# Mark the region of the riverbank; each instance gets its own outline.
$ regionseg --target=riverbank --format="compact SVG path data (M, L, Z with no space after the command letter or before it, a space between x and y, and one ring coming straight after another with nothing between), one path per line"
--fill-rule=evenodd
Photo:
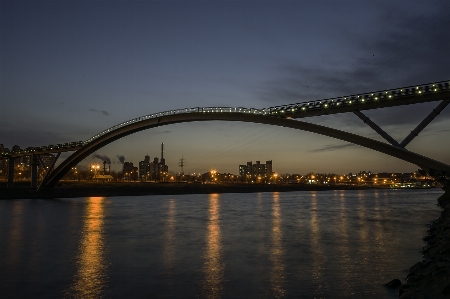
M409 273L406 278L406 283L401 286L399 290L399 298L404 299L429 298L450 298L450 206L450 192L448 192L438 199L440 205L444 208L439 218L431 223L428 230L428 235L423 238L428 244L422 249L424 260L415 264L414 266L410 268Z
M131 196L154 195L202 194L221 193L243 193L266 192L312 191L335 190L364 190L370 188L362 186L354 186L340 185L332 186L301 184L215 184L175 183L123 183L119 182L109 183L93 183L63 182L58 186L49 190L44 190L37 192L30 189L29 184L18 184L12 188L7 188L6 185L0 185L0 199L36 199L67 198L97 196Z

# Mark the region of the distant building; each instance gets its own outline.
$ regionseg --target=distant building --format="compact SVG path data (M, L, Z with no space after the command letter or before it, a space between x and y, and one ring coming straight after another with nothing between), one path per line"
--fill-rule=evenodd
M270 161L266 161L266 176L268 177L272 176L273 171L272 170L272 160L268 160Z
M133 181L137 180L138 174L138 168L134 166L132 162L124 162L123 167L123 172L124 180L133 180Z
M256 161L256 164L253 164L252 167L253 170L252 171L254 177L265 177L266 175L266 164L261 164L260 161Z
M150 166L150 158L147 154L144 159L144 160L139 162L139 177L140 181L145 181L149 180L151 175Z
M55 158L55 155L51 154L41 154L39 155L41 159L41 160L44 165L45 168L47 168L51 166Z
M111 175L107 174L94 174L93 180L95 181L102 182L108 182L113 180L113 177Z
M251 161L246 163L245 165L239 165L239 175L244 179L253 179L257 178L261 179L270 178L273 172L272 164L272 160L268 160L270 161L266 161L266 164L261 164L259 160L254 164L253 165Z
M0 159L0 177L6 177L7 173L8 165L8 159ZM1 145L0 143L0 153L3 152L5 152L7 150L2 143Z
M239 175L242 177L252 178L253 176L253 168L251 160L250 162L247 162L246 165L239 165Z
M8 168L8 159L0 159L0 177L5 177L7 176Z
M26 167L30 166L31 158L30 156L22 156L18 158L16 158L16 164L19 163Z
M139 162L139 179L142 181L165 181L166 177L168 173L168 165L165 164L164 153L164 145L162 142L161 147L161 160L156 157L150 163L150 158L147 154L144 159L144 160Z

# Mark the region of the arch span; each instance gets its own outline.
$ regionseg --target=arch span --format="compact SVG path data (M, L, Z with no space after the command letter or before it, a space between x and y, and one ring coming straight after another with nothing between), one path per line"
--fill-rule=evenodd
M438 161L385 143L332 128L292 119L275 117L262 114L251 114L232 112L225 113L213 112L208 113L189 113L183 114L165 115L155 118L143 118L138 121L127 124L101 134L75 152L60 164L41 184L40 188L54 187L61 178L73 167L94 152L108 144L128 135L144 130L161 126L185 122L206 121L231 121L248 122L273 125L306 131L323 135L335 138L362 146L397 158L414 164L427 171L433 170L447 175L450 174L450 165Z

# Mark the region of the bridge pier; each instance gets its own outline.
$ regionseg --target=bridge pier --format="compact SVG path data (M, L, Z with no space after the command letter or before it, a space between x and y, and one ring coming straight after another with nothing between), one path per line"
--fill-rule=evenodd
M9 157L8 160L8 176L7 187L13 187L14 185L14 174L15 158L13 157Z
M37 169L38 165L37 155L33 154L32 154L30 158L31 172L31 189L35 190L36 188L37 190L37 179L38 173Z

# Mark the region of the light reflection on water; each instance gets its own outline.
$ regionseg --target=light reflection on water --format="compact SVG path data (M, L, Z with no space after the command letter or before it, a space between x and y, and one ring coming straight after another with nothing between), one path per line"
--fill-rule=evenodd
M347 209L346 204L345 194L342 190L338 196L339 200L339 210L338 214L339 220L336 226L336 235L338 240L337 245L338 249L338 253L341 258L341 265L339 271L342 278L343 284L343 288L340 289L340 296L346 296L350 295L352 279L350 275L352 262L351 257L348 229Z
M23 253L23 249L21 245L24 241L25 219L23 216L24 204L20 203L11 206L10 215L11 218L9 230L4 233L6 234L0 234L0 236L8 236L5 242L0 241L1 256L6 257L0 268L0 281L4 280L6 276L12 274L17 264L20 264L20 260ZM19 283L17 279L12 279L11 283L8 283L4 291L0 290L0 294L2 293L6 293L12 289L20 287Z
M314 253L312 256L312 263L311 270L312 280L314 287L314 294L319 295L323 294L324 283L325 283L322 277L324 258L322 246L321 241L319 216L317 200L317 196L316 192L311 192L311 220L310 224L311 230L311 249Z
M222 251L221 244L220 219L220 211L219 194L209 194L209 211L207 228L206 245L204 258L205 262L204 266L205 278L203 285L203 293L205 297L213 299L217 298L221 298L224 266L222 261L221 252Z
M273 297L278 298L283 298L286 294L286 290L284 285L286 277L284 259L283 255L282 230L281 221L282 217L280 209L279 196L279 192L274 192L272 200L272 226L271 233L272 241L270 253L271 269L270 274L270 278L273 295Z
M363 196L361 196L361 192L358 192L357 200L358 204L356 208L358 209L358 223L359 239L357 249L355 252L355 258L358 263L367 269L371 268L369 256L373 254L372 247L373 245L370 241L369 234L369 230L370 226L367 225L368 216L368 212L366 208L366 204L365 200ZM363 276L359 278L364 283L368 283L368 276Z
M8 239L5 243L7 248L3 248L4 245L2 243L2 251L5 250L5 252L10 254L6 262L6 269L13 268L15 264L19 262L20 255L21 251L21 247L20 247L23 238L24 222L25 219L22 217L23 209L23 204L17 204L12 207L11 214L11 226L8 232Z
M175 232L176 220L175 215L176 217L176 204L174 199L169 199L169 206L168 210L164 241L164 262L169 273L173 273L175 266L176 245L175 243L176 237Z
M421 239L426 232L426 223L438 217L440 208L436 206L436 198L442 193L437 190L369 190L365 191L346 191L156 196L101 198L97 197L49 201L39 200L0 201L0 268L2 275L0 282L1 298L58 298L65 297L88 298L114 297L157 298L314 298L397 298L396 292L385 289L382 284L394 278L404 279L407 269L421 259L420 249L423 245Z
M79 249L79 254L76 261L77 271L72 285L66 295L71 297L80 298L101 298L104 292L105 286L107 279L106 273L107 265L105 261L104 234L104 197L90 197L87 202L84 220L84 224Z

